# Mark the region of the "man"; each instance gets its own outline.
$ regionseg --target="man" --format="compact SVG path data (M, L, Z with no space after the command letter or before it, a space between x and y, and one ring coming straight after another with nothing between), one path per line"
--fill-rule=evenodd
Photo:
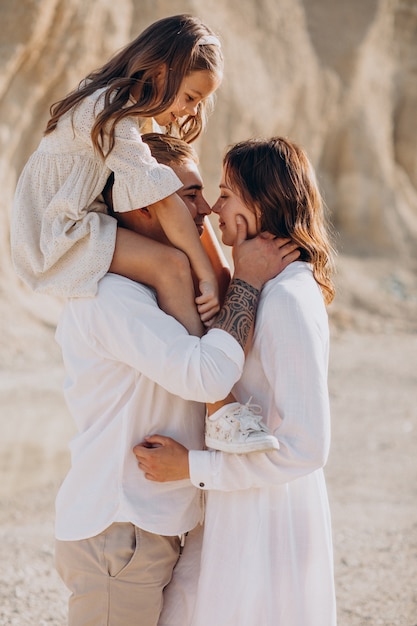
M147 481L137 467L133 447L151 433L160 432L179 441L188 448L202 448L204 441L204 404L225 397L242 373L244 348L255 313L261 285L295 258L294 247L272 238L259 238L245 242L246 230L243 220L238 226L240 239L235 247L235 273L219 319L202 339L190 336L182 325L159 309L153 289L110 273L101 280L96 297L72 299L66 304L57 331L57 341L61 346L67 374L65 396L79 431L71 442L72 466L57 496L56 509L56 553L57 569L72 593L69 603L69 625L156 626L161 609L163 589L169 582L180 552L181 537L201 520L200 494L188 480L160 484ZM186 157L175 171L185 184L181 194L198 223L210 210L202 195L202 181L194 160ZM122 214L123 226L163 243L167 242L154 210L151 206ZM165 139L174 154L181 149L182 141ZM171 153L171 165L175 170L175 159ZM194 190L188 196L183 190Z

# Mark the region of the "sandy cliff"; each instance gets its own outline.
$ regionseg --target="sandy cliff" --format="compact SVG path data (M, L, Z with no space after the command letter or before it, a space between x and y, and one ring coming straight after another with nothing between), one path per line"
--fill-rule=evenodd
M214 197L224 145L253 134L285 134L305 145L316 166L328 206L339 235L337 244L343 254L388 259L411 270L416 259L417 221L417 63L417 6L414 0L352 0L348 3L335 3L328 0L235 0L225 3L215 0L140 2L136 1L82 0L3 0L0 7L2 29L0 51L1 72L0 81L0 210L5 217L0 228L3 253L2 286L6 291L14 280L8 260L8 219L16 180L27 158L39 142L50 104L76 85L81 78L155 19L168 14L187 11L201 15L222 37L226 60L226 74L208 130L199 145L208 189ZM412 287L409 277L397 278L406 296Z

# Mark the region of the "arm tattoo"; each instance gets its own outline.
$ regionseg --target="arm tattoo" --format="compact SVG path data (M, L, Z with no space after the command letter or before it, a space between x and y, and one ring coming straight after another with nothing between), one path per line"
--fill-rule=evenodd
M245 347L251 326L254 320L259 298L260 292L251 285L240 279L235 278L231 282L225 300L224 304L212 328L218 328L224 330L233 336L243 348Z

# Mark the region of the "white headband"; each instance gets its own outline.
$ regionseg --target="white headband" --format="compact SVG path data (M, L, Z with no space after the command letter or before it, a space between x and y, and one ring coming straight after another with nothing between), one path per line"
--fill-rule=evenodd
M221 47L221 45L220 41L216 36L212 35L206 35L204 36L203 36L197 41L197 45L214 45L220 47Z

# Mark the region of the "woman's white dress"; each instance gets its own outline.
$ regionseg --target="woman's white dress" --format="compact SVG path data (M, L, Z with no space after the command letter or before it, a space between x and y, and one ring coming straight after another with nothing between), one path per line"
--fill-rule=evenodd
M252 397L252 402L261 405L265 421L279 440L280 451L243 455L227 454L215 451L190 451L191 482L207 491L205 525L200 576L191 626L335 626L336 619L331 524L323 467L328 456L330 437L330 418L327 379L329 341L327 316L321 293L308 264L295 261L264 287L257 315L253 343L247 358L243 376L233 391L240 402L245 403Z
M95 295L98 281L108 270L114 253L117 221L106 213L106 208L100 197L109 175L114 171L113 202L115 211L122 212L147 206L177 191L183 185L170 168L157 162L151 155L149 148L142 140L140 123L146 120L132 117L123 118L116 126L115 145L109 156L103 161L91 142L91 130L97 115L103 108L104 88L84 99L76 108L73 115L70 111L60 118L57 128L41 140L38 148L29 159L18 181L11 216L11 251L16 272L33 290L57 296L74 297ZM154 122L150 118L146 121L152 130Z

